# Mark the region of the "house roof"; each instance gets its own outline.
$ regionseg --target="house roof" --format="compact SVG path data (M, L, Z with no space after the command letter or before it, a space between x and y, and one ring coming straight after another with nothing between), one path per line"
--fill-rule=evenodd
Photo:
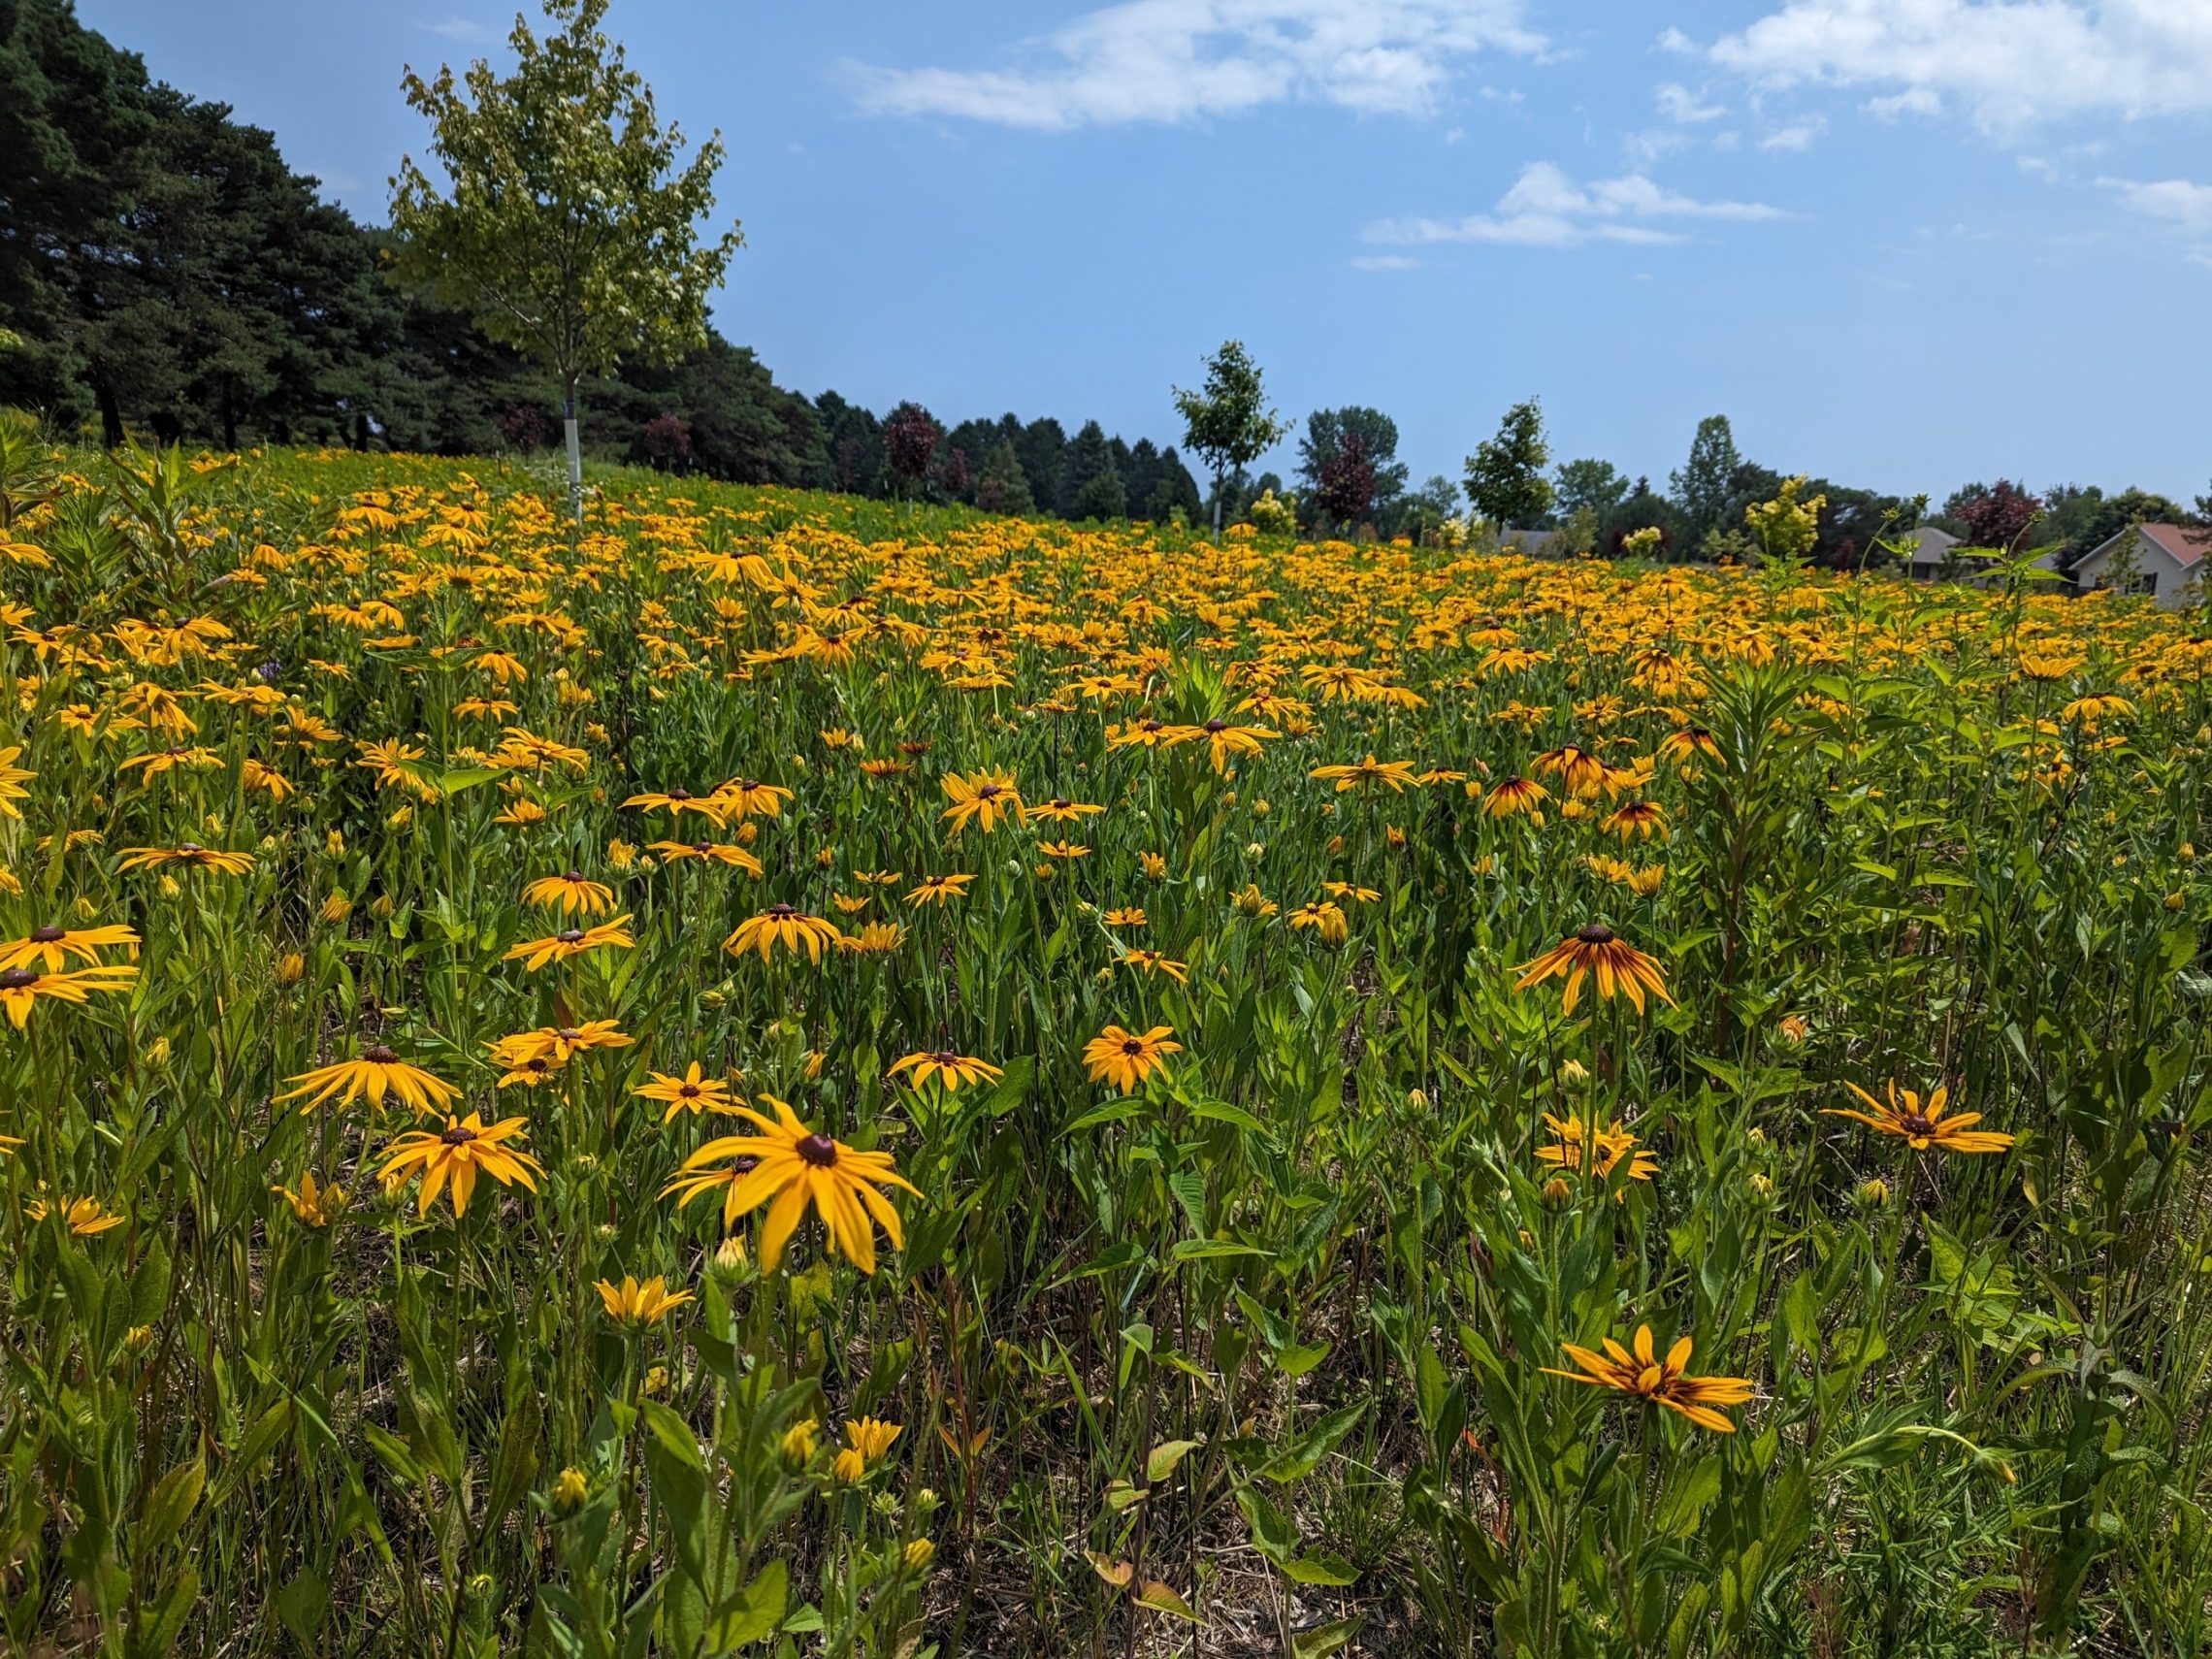
M1908 538L1916 544L1910 558L1916 563L1940 564L1950 549L1960 544L1960 538L1935 526L1923 525L1909 533Z
M2184 567L2194 566L2212 552L2212 531L2166 523L2145 523L2135 527Z

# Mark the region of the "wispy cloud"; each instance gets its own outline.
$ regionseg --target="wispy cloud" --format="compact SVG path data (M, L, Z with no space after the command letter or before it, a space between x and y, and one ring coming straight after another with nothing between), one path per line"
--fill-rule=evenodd
M1285 102L1325 102L1362 113L1418 114L1433 111L1462 61L1488 50L1538 54L1544 39L1525 24L1523 0L1124 0L1083 15L1060 30L1017 45L1008 67L975 68L848 66L862 107L884 114L946 116L1038 130L1228 116Z
M1365 272L1394 272L1416 268L1420 264L1417 259L1409 255L1391 254L1356 256L1350 262L1353 268Z
M2113 192L2126 210L2147 219L2178 230L2191 249L2191 258L2212 266L2212 184L2178 178L2148 181L2104 178L2097 182Z
M1812 81L1881 90L1869 107L1884 115L1928 114L1957 103L1992 131L2018 131L2042 118L2086 115L2143 116L2212 110L2212 5L2202 0L1787 0L1777 9L1709 46L1710 60L1773 88Z
M1683 233L1664 227L1667 220L1758 221L1785 217L1782 210L1765 204L1723 200L1702 201L1665 189L1641 173L1579 184L1552 162L1530 163L1490 213L1451 218L1418 217L1379 221L1364 232L1368 242L1411 245L1447 243L1476 243L1531 246L1572 246L1594 241L1649 244L1683 241Z
M462 44L488 44L496 38L492 30L476 21L456 16L450 16L437 20L416 19L415 25L418 29Z
M1655 101L1660 114L1668 119L1679 123L1700 123L1719 118L1727 114L1725 106L1705 101L1702 94L1693 93L1681 83L1672 81L1660 84L1655 93Z
M1769 151L1802 151L1807 149L1825 129L1825 123L1820 117L1811 117L1787 124L1765 135L1759 141L1759 148Z

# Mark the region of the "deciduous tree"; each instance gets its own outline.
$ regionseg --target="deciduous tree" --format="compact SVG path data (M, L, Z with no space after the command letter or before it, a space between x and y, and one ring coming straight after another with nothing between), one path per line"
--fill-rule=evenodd
M449 65L428 81L408 70L404 82L408 103L432 122L431 153L450 182L442 188L409 156L393 181L391 210L402 277L428 282L444 301L466 308L486 335L537 356L560 383L566 424L571 510L580 520L582 501L575 394L585 374L610 373L628 353L667 361L706 341L705 302L743 238L737 227L705 241L697 228L713 208L712 180L724 155L717 134L680 165L681 129L660 122L651 91L626 62L624 49L600 30L607 0L544 0L550 31L541 41L519 16L508 40L517 65L504 77L480 59L458 81Z
M1464 490L1478 514L1502 528L1530 528L1549 510L1555 492L1545 472L1550 458L1538 400L1531 399L1512 407L1503 417L1496 437L1480 444L1465 465Z
M1241 470L1279 440L1288 428L1266 404L1262 375L1240 341L1227 341L1207 362L1205 386L1199 391L1174 390L1174 405L1186 423L1186 447L1200 457L1212 471L1214 481L1213 537L1218 542L1221 524L1223 487L1231 472Z

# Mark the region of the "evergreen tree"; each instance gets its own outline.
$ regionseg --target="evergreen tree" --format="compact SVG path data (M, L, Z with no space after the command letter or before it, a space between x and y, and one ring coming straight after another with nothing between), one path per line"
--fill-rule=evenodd
M1022 468L1036 502L1051 510L1056 510L1059 502L1067 440L1064 430L1057 419L1045 417L1030 422L1023 429L1015 444Z
M1729 499L1737 487L1737 472L1743 463L1733 437L1727 416L1716 414L1700 421L1685 467L1671 473L1673 497L1683 517L1689 542L1694 545L1724 521Z
M1099 422L1087 421L1067 449L1057 506L1060 517L1071 519L1122 517L1125 511L1126 494L1121 475L1115 466L1111 446Z
M1034 501L1013 443L1002 437L990 451L976 480L974 495L975 504L987 511L1017 516L1030 514L1034 509Z

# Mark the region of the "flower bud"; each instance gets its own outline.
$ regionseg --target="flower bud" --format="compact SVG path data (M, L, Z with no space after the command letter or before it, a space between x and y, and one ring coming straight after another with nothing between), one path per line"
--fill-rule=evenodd
M912 1572L926 1571L933 1561L934 1547L932 1541L925 1537L915 1539L908 1543L903 1552L903 1558L906 1569Z
M588 1483L582 1472L572 1466L562 1469L552 1487L551 1500L553 1511L557 1515L566 1516L574 1513L584 1503L588 1495Z

